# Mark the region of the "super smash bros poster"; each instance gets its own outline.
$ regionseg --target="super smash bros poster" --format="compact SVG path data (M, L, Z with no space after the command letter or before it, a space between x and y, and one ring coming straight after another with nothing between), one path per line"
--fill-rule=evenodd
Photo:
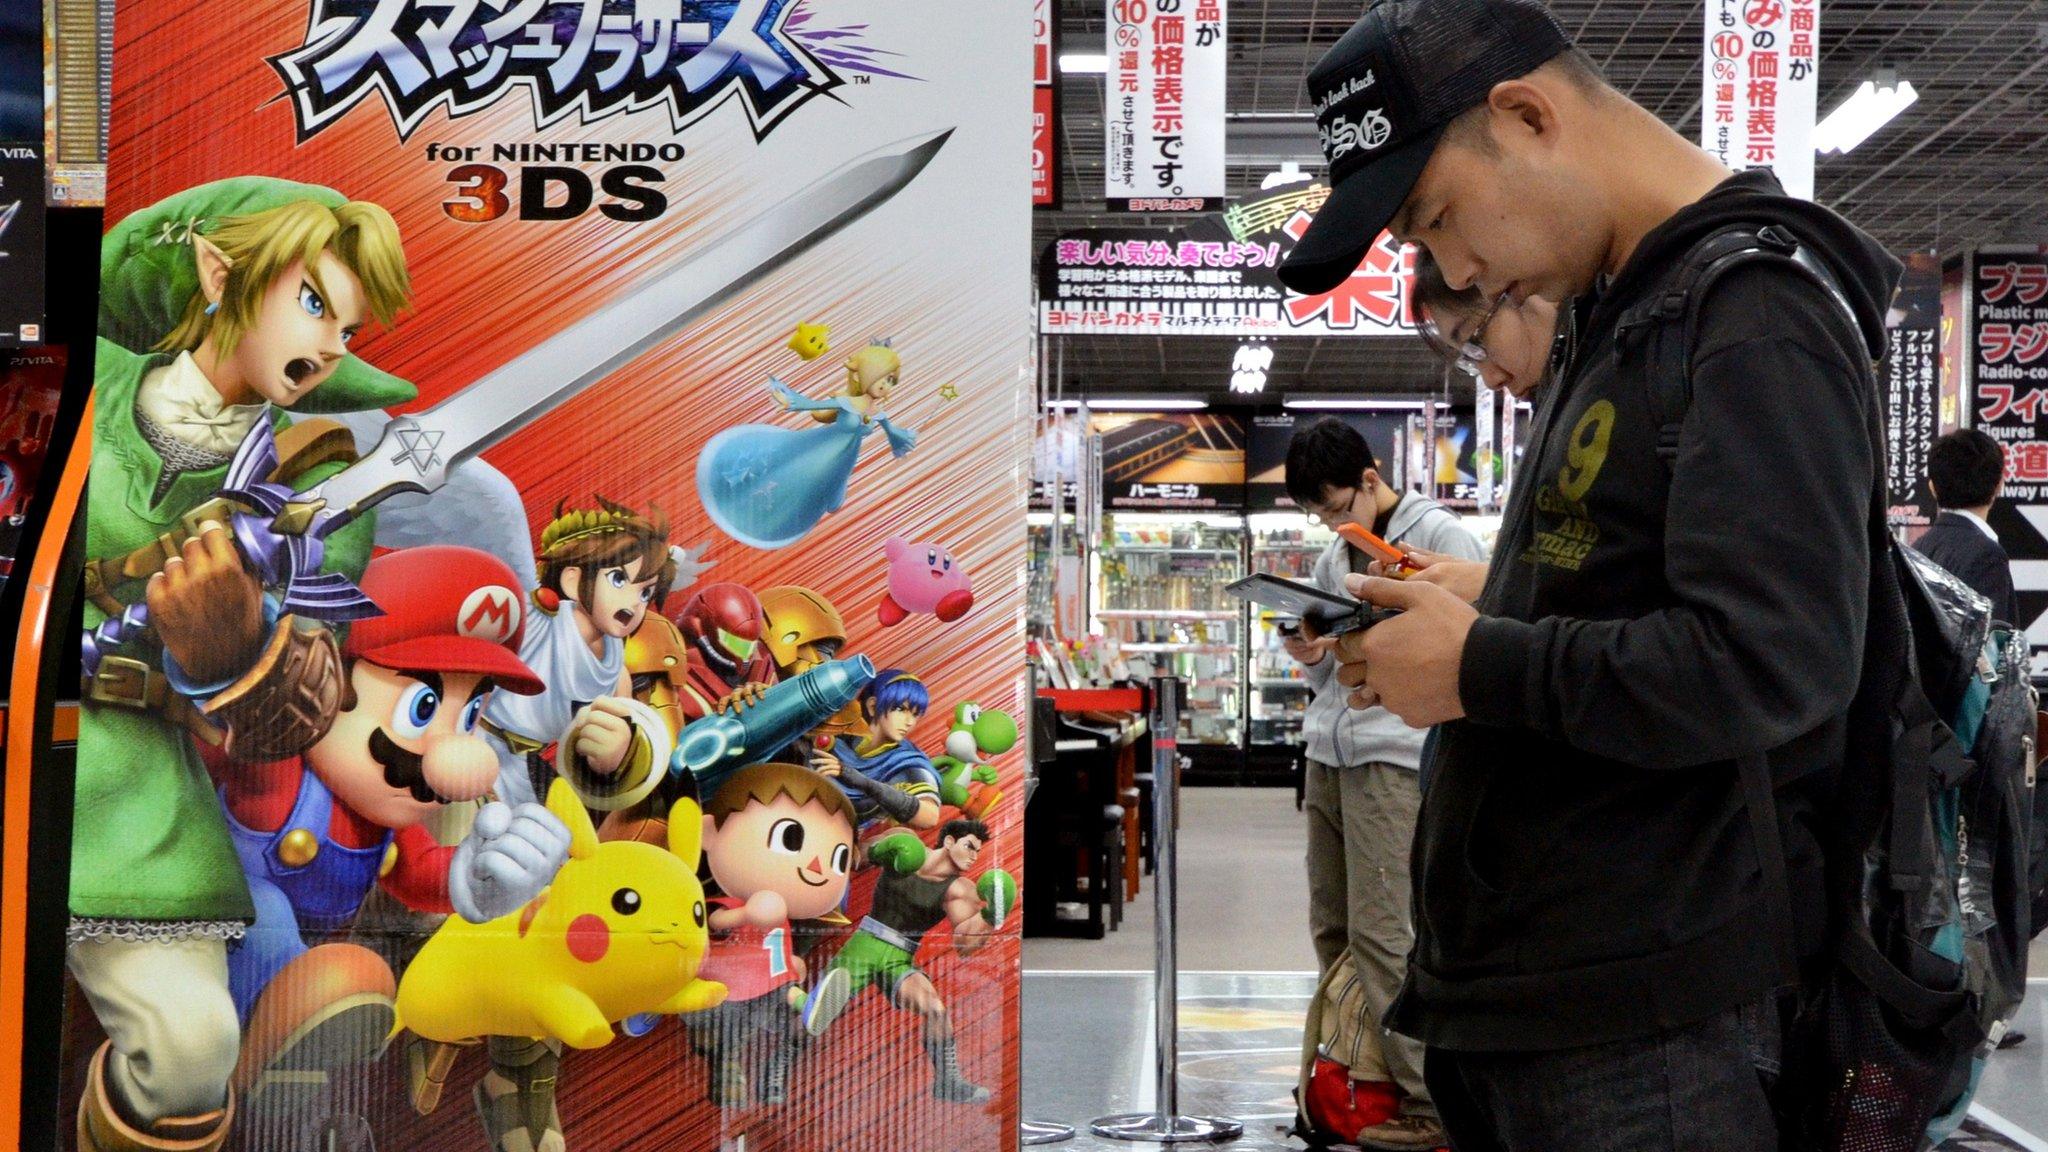
M1006 1147L1015 1140L1021 806L1022 532L1028 449L1029 10L1023 0L124 0L118 15L87 535L82 713L71 858L63 1142L82 1149L616 1149Z

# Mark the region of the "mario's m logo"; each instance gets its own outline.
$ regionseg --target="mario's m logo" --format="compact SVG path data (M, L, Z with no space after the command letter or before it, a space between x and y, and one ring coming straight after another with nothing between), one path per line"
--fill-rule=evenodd
M518 597L508 588L498 585L486 585L471 592L461 605L457 617L457 630L460 635L505 645L518 630L522 611Z

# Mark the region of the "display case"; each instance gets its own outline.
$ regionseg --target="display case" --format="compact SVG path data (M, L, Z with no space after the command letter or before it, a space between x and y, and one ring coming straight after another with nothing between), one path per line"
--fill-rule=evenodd
M1285 616L1270 610L1254 608L1248 625L1249 650L1247 692L1248 746L1247 773L1256 778L1293 772L1303 744L1302 725L1311 690L1303 668L1286 652L1275 624ZM1250 571L1310 581L1317 557L1334 539L1333 534L1299 513L1272 513L1249 516Z
M1135 513L1117 513L1108 529L1099 556L1099 605L1093 613L1103 634L1116 638L1136 675L1173 674L1188 683L1187 703L1181 713L1179 739L1197 774L1235 777L1242 772L1245 737L1246 611L1224 588L1244 574L1244 529L1242 517Z

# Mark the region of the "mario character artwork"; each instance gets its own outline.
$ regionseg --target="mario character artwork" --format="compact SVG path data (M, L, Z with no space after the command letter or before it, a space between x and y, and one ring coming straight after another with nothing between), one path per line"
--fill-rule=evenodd
M1019 738L1016 723L1007 713L967 701L957 706L946 738L944 754L931 761L941 780L940 793L941 802L976 819L987 819L1002 795L995 787L999 773L988 761L1015 748Z
M923 1045L934 1069L933 1096L944 1101L978 1103L989 1099L989 1090L966 1079L958 1067L955 1034L944 1002L929 976L915 965L915 956L926 933L949 922L956 951L964 958L980 948L1016 907L1017 887L1013 876L1001 869L989 869L976 880L967 877L993 834L979 821L954 820L940 828L937 847L928 849L916 836L900 831L877 840L867 850L868 859L884 869L867 916L828 967L827 980L835 969L849 974L852 997L872 985L892 1004L923 1019ZM835 1019L834 1003L815 996L804 1021L810 1034L822 1035Z
M877 605L878 620L885 627L898 625L914 614L929 614L948 624L963 617L973 604L971 579L948 550L932 542L915 543L893 536L884 544L888 563L888 589Z
M528 623L519 655L546 683L546 691L532 696L495 695L485 709L481 726L500 751L499 797L510 802L532 802L539 796L535 778L546 776L537 754L556 744L556 768L586 790L585 802L607 810L620 806L606 797L634 789L666 767L675 738L668 720L634 697L625 644L667 592L679 568L670 550L666 520L657 509L646 517L600 496L594 509L568 510L561 506L539 537L539 586L531 596L537 611Z
M785 547L804 537L827 515L841 508L865 438L879 427L897 458L910 454L917 434L890 421L882 410L896 386L901 369L899 356L884 338L854 352L847 362L846 386L821 401L807 398L772 376L768 385L780 408L810 414L817 426L794 429L765 424L742 425L722 431L706 444L697 462L696 485L704 510L722 531L738 542L767 551Z
M808 997L802 988L807 974L792 923L833 917L845 899L852 869L857 820L852 806L834 784L807 768L773 763L744 767L722 782L704 809L704 864L717 891L710 897L711 946L699 974L727 985L728 999L720 1007L685 1018L692 1045L706 1059L710 1099L722 1107L746 1104L750 1082L756 1103L785 1103L802 1012L813 998L826 1018L836 1015L851 990L846 971L830 970Z
M667 847L634 842L600 842L588 815L565 780L551 784L546 807L569 829L568 859L546 890L504 916L480 925L451 917L427 942L399 982L397 1009L401 1026L437 1042L456 1043L485 1036L532 1037L581 1049L601 1047L615 1039L613 1024L637 1013L682 1013L709 1010L725 1000L726 987L698 975L708 941L706 899L696 873L701 827L696 803L683 799L669 814ZM488 1115L501 1103L479 1085L478 1105ZM551 1121L553 1136L559 1140L559 1121Z
M853 805L864 827L885 818L917 830L928 829L939 825L939 778L927 756L908 738L929 707L929 693L918 678L898 668L879 671L859 696L862 717L872 733L863 739L841 734L812 755L812 768L836 781Z
M328 733L345 689L334 628L290 613L263 587L226 529L232 507L219 496L245 440L274 436L275 465L259 478L302 490L336 473L354 459L347 431L320 420L291 423L283 413L365 410L411 401L414 388L349 354L350 340L372 322L387 324L409 303L410 283L397 228L384 208L318 186L245 176L192 188L124 217L103 238L93 457L87 493L84 685L74 806L67 965L110 1039L92 1058L77 1123L80 1148L214 1150L226 1141L236 1108L229 1086L241 1044L225 949L257 915L230 830L193 740L203 741L242 763L294 758ZM321 570L354 581L367 565L375 518L367 514L324 540Z
M344 691L333 726L303 756L257 765L230 765L220 782L220 797L257 912L255 925L227 951L228 980L247 1032L234 1086L254 1106L273 1086L318 1087L330 1070L381 1052L394 1024L395 978L379 955L356 943L307 944L306 935L345 929L378 883L412 909L485 922L518 908L547 886L569 850L569 829L542 805L487 804L460 847L439 845L421 823L444 805L483 799L497 776L497 756L475 729L491 692L536 693L543 685L516 656L523 616L512 569L487 554L456 546L429 546L385 554L368 565L360 587L386 614L354 624L342 648Z

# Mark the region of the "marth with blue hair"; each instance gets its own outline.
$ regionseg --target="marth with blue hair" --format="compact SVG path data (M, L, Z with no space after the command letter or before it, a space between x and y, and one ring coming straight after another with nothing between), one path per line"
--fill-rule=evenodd
M930 706L930 693L917 677L901 669L886 669L879 672L861 694L858 705L871 733L865 740L844 734L812 755L813 768L834 779L851 800L864 828L885 818L921 831L939 824L939 777L929 758L908 738Z

